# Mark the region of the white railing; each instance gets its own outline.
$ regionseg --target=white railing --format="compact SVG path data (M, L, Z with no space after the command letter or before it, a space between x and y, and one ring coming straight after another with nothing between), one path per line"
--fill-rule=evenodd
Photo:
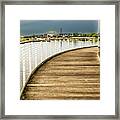
M43 42L32 42L28 43L20 44L20 91L23 88L26 82L26 81L33 70L41 63L47 58L57 53L58 53L68 50L76 48L79 48L93 46L97 46L95 45L99 46L99 41L95 42L95 40L89 41L70 40L53 40L55 41Z

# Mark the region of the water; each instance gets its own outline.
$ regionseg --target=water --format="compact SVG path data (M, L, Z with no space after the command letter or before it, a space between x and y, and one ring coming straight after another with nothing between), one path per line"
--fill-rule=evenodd
M33 70L42 62L47 58L53 55L61 52L64 51L76 48L79 48L91 46L97 46L95 45L99 46L99 42L87 41L71 40L53 40L55 41L46 42L48 41L44 42L34 42L22 44L20 44L20 89L22 89L25 84L26 81Z

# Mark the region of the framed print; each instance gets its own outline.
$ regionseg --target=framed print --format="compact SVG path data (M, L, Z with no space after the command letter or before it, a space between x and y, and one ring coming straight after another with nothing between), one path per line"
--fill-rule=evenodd
M120 6L118 0L110 1L83 1L79 0L80 1L8 1L2 1L1 4L1 77L1 118L4 119L119 119L119 8Z

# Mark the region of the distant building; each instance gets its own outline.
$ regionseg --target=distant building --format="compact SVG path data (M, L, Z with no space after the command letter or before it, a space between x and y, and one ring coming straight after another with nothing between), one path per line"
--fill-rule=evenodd
M60 34L62 34L62 28L60 28Z
M48 31L47 34L47 36L54 37L52 36L57 35L57 32L55 31Z

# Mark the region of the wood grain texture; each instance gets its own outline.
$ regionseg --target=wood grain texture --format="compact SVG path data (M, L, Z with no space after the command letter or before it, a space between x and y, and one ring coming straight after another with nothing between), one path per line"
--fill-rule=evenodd
M96 47L90 47L92 48L87 48L79 49L63 53L59 55L54 57L48 61L44 64L36 71L28 82L22 94L21 99L24 100L45 100L52 99L50 100L57 99L59 100L62 99L64 100L67 99L75 100L73 99L82 100L99 100L100 98L100 63L98 55L99 51L100 50Z

